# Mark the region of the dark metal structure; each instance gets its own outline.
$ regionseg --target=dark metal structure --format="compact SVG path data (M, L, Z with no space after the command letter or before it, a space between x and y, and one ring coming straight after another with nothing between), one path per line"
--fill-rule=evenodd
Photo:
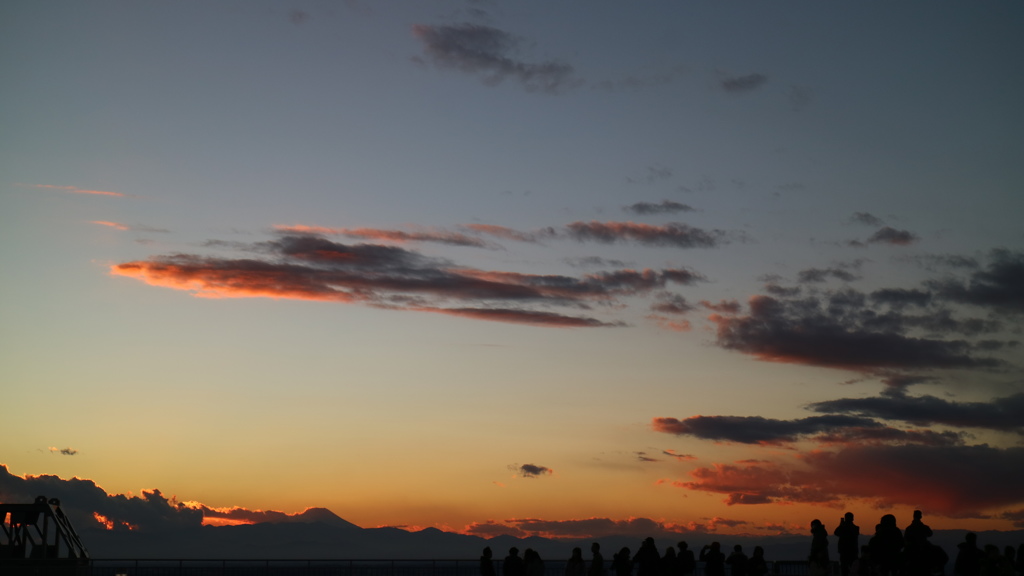
M72 576L89 573L89 555L56 498L48 499L44 496L38 496L32 504L18 504L0 503L0 576Z

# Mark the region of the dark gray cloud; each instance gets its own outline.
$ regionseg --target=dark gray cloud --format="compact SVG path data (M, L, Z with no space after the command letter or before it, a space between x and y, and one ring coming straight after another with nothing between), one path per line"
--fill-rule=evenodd
M101 526L94 514L100 514L110 522L111 530L133 529L150 532L157 532L170 529L199 528L202 523L203 513L199 510L192 509L173 499L168 499L158 490L143 490L139 496L110 495L91 480L77 478L65 479L52 475L29 476L21 477L10 473L5 465L0 464L0 501L12 503L32 503L38 495L60 499L62 509L67 513L76 529Z
M766 283L763 287L764 291L770 295L782 298L793 298L799 296L802 292L802 288L799 286L788 287L780 285L776 283Z
M547 467L533 464L524 464L518 467L518 471L523 477L532 478L553 474L553 470Z
M717 342L719 346L749 354L762 360L872 371L891 369L986 368L1001 366L1001 361L977 355L975 346L967 340L952 337L963 335L971 336L998 329L998 322L973 319L957 319L946 310L936 310L913 316L890 310L884 313L870 306L864 294L849 289L829 292L822 297L786 298L755 296L749 301L749 314L742 316L716 316L711 319L718 325ZM922 329L934 333L935 337L923 337L913 332Z
M513 56L519 40L506 32L484 25L466 23L457 25L415 25L412 32L423 44L425 54L437 65L454 68L464 72L481 76L485 84L496 85L508 78L516 79L527 89L554 93L579 84L573 77L573 67L565 63L554 61L538 63L528 63L517 60Z
M858 275L853 273L846 269L837 267L829 268L810 268L802 270L798 273L798 281L802 283L820 283L825 282L830 278L834 278L846 282L851 282L862 278Z
M682 212L687 212L695 210L691 206L669 200L664 200L659 203L638 202L622 208L624 211L631 212L642 215L661 214L672 214Z
M722 300L716 303L701 299L700 304L705 308L716 312L728 314L737 314L742 310L742 306L737 300Z
M873 302L887 305L895 309L902 309L909 306L914 306L922 308L926 307L932 302L932 296L930 292L914 289L886 288L888 289L880 289L870 293L869 297Z
M705 248L714 247L727 242L727 235L724 231L716 230L709 231L679 223L672 223L659 226L628 222L591 222L571 222L566 228L569 236L580 241L595 241L603 243L611 243L627 241L652 246L667 246L683 248Z
M902 256L899 260L912 263L932 272L949 269L969 269L978 268L979 264L978 260L972 257L950 254L944 255L914 255Z
M873 226L882 226L885 224L883 220L867 212L855 212L850 218L851 222Z
M58 453L62 455L72 456L78 454L78 450L70 447L62 448L53 447L49 447L48 450L52 453Z
M929 286L936 291L941 298L955 302L991 308L999 311L1017 313L1024 312L1024 253L1005 250L996 250L991 253L989 261L985 267L972 273L966 280L950 279L929 282Z
M768 81L768 77L759 73L753 73L748 75L728 77L724 79L720 82L721 87L728 92L738 93L749 92L755 90L763 85Z
M874 233L867 241L869 243L882 243L894 245L908 245L914 243L919 239L917 235L909 231L896 229L888 226L885 226Z
M656 296L656 300L651 306L651 310L662 313L679 315L686 314L696 309L695 306L686 301L685 297L677 294L661 293Z
M652 419L652 426L655 431L683 436L690 436L702 439L734 442L748 444L774 444L791 443L808 436L856 428L882 428L883 426L868 418L839 415L815 416L792 420L771 419L758 416L702 416L698 415L681 420L668 417L660 417Z
M832 413L899 421L921 426L942 425L963 428L972 428L1008 431L1024 434L1024 393L993 399L988 402L959 402L928 395L920 396L910 396L899 391L882 396L863 398L846 398L812 403L807 408L820 413Z
M908 387L913 385L931 382L937 380L933 377L925 376L914 374L887 374L883 376L882 381L889 388L882 394L897 394Z

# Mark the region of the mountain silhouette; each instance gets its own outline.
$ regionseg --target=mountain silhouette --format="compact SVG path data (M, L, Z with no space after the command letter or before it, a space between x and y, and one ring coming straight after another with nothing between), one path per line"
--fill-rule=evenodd
M358 526L345 520L326 508L317 507L307 509L301 513L287 516L286 518L279 521L278 523L320 523L335 527L356 530L362 529Z

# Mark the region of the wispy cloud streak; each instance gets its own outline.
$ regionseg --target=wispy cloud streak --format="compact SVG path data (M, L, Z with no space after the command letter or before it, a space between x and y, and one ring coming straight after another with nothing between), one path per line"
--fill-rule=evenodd
M68 193L74 194L95 195L115 197L126 197L126 194L117 192L100 190L84 189L78 187L72 186L44 185L42 184L23 184L22 186L39 189L46 189L62 191Z
M356 303L392 309L427 311L472 318L550 326L617 326L623 323L555 312L543 308L555 306L589 310L594 304L613 304L618 297L645 295L670 283L688 285L704 280L701 275L688 269L638 270L627 269L594 273L579 277L528 274L458 267L445 260L430 258L402 247L371 244L341 244L312 234L284 235L276 240L238 246L262 257L220 258L185 254L175 254L113 265L111 274L131 277L153 285L188 291L199 297L216 298L264 297Z

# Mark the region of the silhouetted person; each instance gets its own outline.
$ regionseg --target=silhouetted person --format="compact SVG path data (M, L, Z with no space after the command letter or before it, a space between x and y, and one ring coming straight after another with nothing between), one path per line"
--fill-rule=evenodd
M531 548L528 548L524 554L524 567L526 576L545 576L545 570L543 561L537 552Z
M725 562L730 568L730 572L731 576L745 576L746 574L748 557L742 552L742 545L736 544L733 549L733 551L727 558Z
M830 573L831 568L829 556L828 533L823 523L818 518L811 521L810 529L812 536L812 540L810 552L808 558L808 569L810 576L824 576Z
M592 557L590 566L588 570L588 576L605 576L605 570L603 556L600 551L600 543L594 542L591 546Z
M518 554L519 550L515 547L511 547L503 562L502 569L503 576L526 576L524 561Z
M674 547L669 546L661 558L659 568L659 573L663 576L679 576L679 564L675 549Z
M631 576L632 572L632 563L630 551L628 547L623 547L619 552L613 555L611 568L615 575L616 576Z
M495 576L495 572L492 557L492 551L490 547L485 547L480 558L480 576Z
M905 572L910 576L929 576L932 572L934 561L934 551L928 540L932 535L932 529L922 522L922 514L921 510L914 510L912 523L904 531L905 546L904 551L904 560Z
M649 537L643 541L633 559L633 563L638 566L638 576L658 576L660 568L660 556L658 552L653 538Z
M904 531L904 538L908 546L912 546L924 542L933 535L932 529L922 522L922 512L916 509L913 513L913 518L912 522Z
M704 576L725 576L725 555L721 551L720 542L713 542L709 545L705 545L701 550L699 556L699 560L705 563L704 568Z
M747 562L747 576L766 576L768 572L768 569L766 561L764 557L764 550L762 546L755 546L752 555Z
M904 545L904 539L902 531L898 528L895 517L891 514L882 515L880 522L876 525L875 534L869 541L869 548L872 561L880 576L891 576L899 571L901 557L900 555Z
M982 552L977 545L977 537L975 533L970 532L965 535L965 541L957 545L958 551L954 565L954 571L957 576L980 576Z
M693 576L696 570L696 561L694 557L693 551L688 548L688 544L684 541L680 541L677 546L678 546L677 558L679 565L680 573L684 576Z
M582 555L582 549L579 547L574 547L571 556L565 565L564 576L586 576L586 565Z
M838 539L837 545L840 562L841 576L849 576L851 566L858 556L859 550L859 527L854 522L854 515L851 511L846 513L833 533Z

